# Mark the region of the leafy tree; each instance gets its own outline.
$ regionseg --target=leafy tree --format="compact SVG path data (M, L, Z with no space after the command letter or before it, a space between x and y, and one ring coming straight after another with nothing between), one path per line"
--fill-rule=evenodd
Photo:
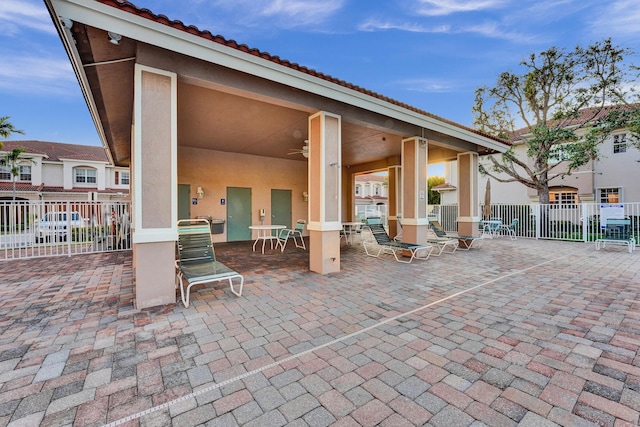
M26 150L24 148L16 147L11 151L4 154L2 158L0 158L0 166L9 166L12 178L13 192L13 202L16 198L16 179L20 174L20 164L26 162L32 163L33 161L31 158L21 157L22 153Z
M517 182L535 190L541 203L549 203L549 184L552 179L569 175L577 168L598 157L598 147L615 129L628 125L636 118L636 131L640 131L640 115L629 99L630 76L637 69L625 63L625 56L631 54L630 50L613 45L609 38L585 48L578 46L572 50L553 47L538 54L531 54L519 64L523 68L520 74L507 71L500 74L494 87L477 88L473 109L475 127L482 132L526 145L528 159L517 159L513 147L501 156L489 155L490 167L480 167L480 172L490 176L499 182ZM524 123L524 127L516 132L516 123ZM566 161L558 162L558 158Z
M445 178L440 176L430 176L427 181L428 187L428 205L439 205L441 200L441 194L437 191L431 189L435 186L440 185L445 183Z
M0 138L6 139L10 137L12 134L16 133L20 134L24 134L24 132L20 130L15 129L13 125L9 122L10 116L4 116L0 118ZM0 150L2 147L2 143L0 140Z

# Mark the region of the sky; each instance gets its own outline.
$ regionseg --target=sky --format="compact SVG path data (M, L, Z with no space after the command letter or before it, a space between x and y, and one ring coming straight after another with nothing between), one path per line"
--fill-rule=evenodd
M640 1L636 0L181 0L132 0L138 6L211 32L305 66L467 126L473 125L472 109L475 88L493 85L501 71L519 72L519 62L530 54L543 51L552 46L570 49L579 44L584 46L611 37L614 44L640 51ZM0 0L0 116L11 116L10 122L25 133L11 139L29 139L88 145L101 144L71 66L42 0Z

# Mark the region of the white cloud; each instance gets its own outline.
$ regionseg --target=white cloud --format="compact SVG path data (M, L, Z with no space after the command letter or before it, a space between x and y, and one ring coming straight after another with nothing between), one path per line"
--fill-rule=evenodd
M67 58L59 59L45 58L37 56L10 56L5 52L0 52L3 58L0 64L0 89L5 92L28 93L40 95L70 95L77 96L77 83L71 66Z
M22 0L2 0L0 3L0 25L3 29L4 35L15 35L20 33L26 28L52 34L56 33L54 26L52 25L50 16L42 2L37 3L29 2Z
M505 4L507 0L418 0L420 4L416 11L418 14L428 16L441 16L464 12L471 12L489 9L499 8Z
M640 26L637 25L640 20L640 2L637 0L616 0L607 3L606 7L602 7L591 24L593 31L606 37L613 36L631 36L640 34Z
M431 27L427 27L419 24L411 23L402 23L386 21L382 21L374 19L371 19L359 25L358 29L362 31L391 30L397 30L420 33L446 33L450 31L450 25L443 25Z
M399 81L398 84L406 89L405 90L424 93L435 93L450 92L456 89L458 85L452 82L441 79L427 78L423 78L419 79L410 79Z
M529 35L522 33L507 30L502 26L494 22L487 22L468 26L455 30L456 33L473 33L492 38L502 39L517 43L528 43L535 40L539 40L538 36Z
M342 8L345 0L325 0L321 2L314 0L237 0L233 1L223 0L214 3L218 6L224 8L233 13L240 11L239 19L250 25L277 26L283 28L292 28L306 26L316 26L324 22Z

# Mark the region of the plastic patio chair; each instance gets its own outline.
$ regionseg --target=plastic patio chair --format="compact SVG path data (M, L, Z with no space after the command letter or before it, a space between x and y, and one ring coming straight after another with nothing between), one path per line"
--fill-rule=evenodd
M456 237L447 235L444 229L440 223L436 220L430 220L429 223L431 228L438 238L458 239L458 244L457 249L464 250L469 250L473 248L478 248L482 245L483 241L482 237L464 236L458 236Z
M391 239L384 228L383 224L379 218L368 218L367 225L375 241L367 240L362 241L366 254L373 257L378 257L382 252L393 254L397 262L410 263L415 259L427 260L433 250L433 246L429 245L422 245L397 242ZM402 256L403 251L408 251L411 255L409 261L398 258L398 252ZM378 249L377 253L369 249L368 245L376 245Z
M509 235L511 240L516 240L517 238L516 233L515 233L519 220L520 219L514 218L510 224L504 224L499 227L497 231L498 232L504 232L508 235Z
M293 239L295 244L297 248L301 248L306 250L306 245L305 245L302 233L303 233L306 222L305 220L297 220L295 227L292 229L283 229L279 231L278 236L278 243L281 247L281 252L283 252L287 243L289 239ZM297 242L299 237L300 243Z
M176 260L177 280L179 280L182 300L185 307L189 307L190 288L195 285L228 280L231 292L241 297L244 280L243 276L216 260L208 221L203 219L178 221L178 239L176 247L178 259ZM233 279L241 279L238 290L234 289Z

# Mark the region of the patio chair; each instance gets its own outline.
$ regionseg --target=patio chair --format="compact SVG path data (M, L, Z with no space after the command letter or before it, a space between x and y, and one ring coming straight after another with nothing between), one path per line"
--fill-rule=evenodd
M504 224L499 227L497 231L500 232L504 232L508 235L510 236L511 240L516 240L517 238L516 233L515 235L516 227L517 229L519 219L515 218L510 224Z
M422 245L397 242L391 239L384 228L382 221L378 218L368 218L367 225L375 241L367 240L362 241L366 254L373 257L378 257L382 252L393 254L397 262L410 263L415 259L427 260L433 250L433 246L429 245ZM409 260L404 260L398 257L398 252L402 258L403 251L409 252L411 256ZM369 249L368 245L374 245L378 248L377 253Z
M447 235L444 229L440 223L436 220L429 220L430 226L436 236L440 238L452 238L458 240L458 245L456 249L465 250L469 250L473 248L478 248L482 245L483 241L482 237L464 236L458 236L456 237Z
M402 228L401 217L399 216L397 216L397 224L398 230L397 234L394 238L393 240L397 242L402 242Z
M285 247L289 239L293 239L294 242L297 248L301 248L306 250L306 246L302 234L307 221L299 219L296 223L294 229L283 229L279 231L277 239L278 239L278 243L281 247L281 252L285 251ZM300 243L298 243L298 238L300 239Z
M184 306L189 307L190 288L195 285L228 280L231 292L241 297L244 280L243 276L216 260L210 232L209 221L202 219L195 220L178 220L178 239L176 247L178 257L176 261L177 277L180 283L181 296ZM238 291L234 287L233 279L240 279Z

